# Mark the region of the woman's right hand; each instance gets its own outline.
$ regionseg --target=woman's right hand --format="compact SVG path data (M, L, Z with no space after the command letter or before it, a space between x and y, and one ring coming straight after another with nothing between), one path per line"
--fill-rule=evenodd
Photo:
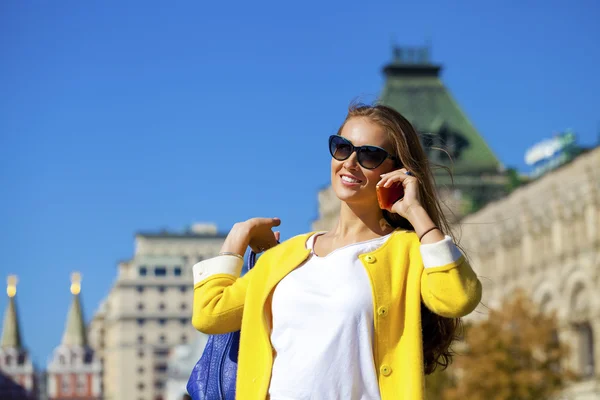
M275 246L279 239L279 232L273 232L272 228L280 225L281 221L277 218L253 218L246 221L237 223L233 226L226 239L221 249L221 252L232 252L243 256L249 245L256 254Z

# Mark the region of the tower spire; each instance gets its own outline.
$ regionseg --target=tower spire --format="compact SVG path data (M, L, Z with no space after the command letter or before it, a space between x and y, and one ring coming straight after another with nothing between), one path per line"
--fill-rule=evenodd
M3 348L13 348L20 349L22 348L21 337L15 298L17 292L16 288L18 280L16 275L10 275L7 279L7 293L9 300L4 316L2 335L0 346Z
M71 276L71 286L70 288L73 298L68 314L62 341L62 345L73 346L79 346L83 347L87 346L87 338L85 324L79 295L81 290L81 274L78 272L74 272Z

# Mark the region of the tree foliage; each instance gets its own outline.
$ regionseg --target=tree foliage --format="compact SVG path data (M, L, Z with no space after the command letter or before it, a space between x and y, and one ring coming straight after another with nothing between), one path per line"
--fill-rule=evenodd
M542 314L523 292L517 292L497 310L490 310L487 320L465 327L465 342L460 344L461 348L450 373L444 372L428 379L432 386L428 391L431 399L456 400L460 399L481 400L534 400L547 399L560 390L573 375L561 367L561 361L567 356L567 348L559 343L557 332L558 328L556 316Z

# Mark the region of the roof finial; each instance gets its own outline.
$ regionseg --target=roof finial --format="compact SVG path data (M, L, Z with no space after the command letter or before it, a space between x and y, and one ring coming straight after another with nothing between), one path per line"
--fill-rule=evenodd
M7 295L11 298L15 296L17 291L16 287L18 282L18 279L16 275L9 275L7 278Z
M71 283L70 290L73 295L77 295L80 293L81 289L81 274L78 272L73 272L71 276Z

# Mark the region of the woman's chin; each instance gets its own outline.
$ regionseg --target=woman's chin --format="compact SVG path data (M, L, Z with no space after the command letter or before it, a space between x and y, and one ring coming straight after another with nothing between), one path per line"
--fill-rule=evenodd
M366 196L367 193L364 192L364 190L342 187L334 187L334 191L337 198L341 201L348 203L363 203L371 196Z

